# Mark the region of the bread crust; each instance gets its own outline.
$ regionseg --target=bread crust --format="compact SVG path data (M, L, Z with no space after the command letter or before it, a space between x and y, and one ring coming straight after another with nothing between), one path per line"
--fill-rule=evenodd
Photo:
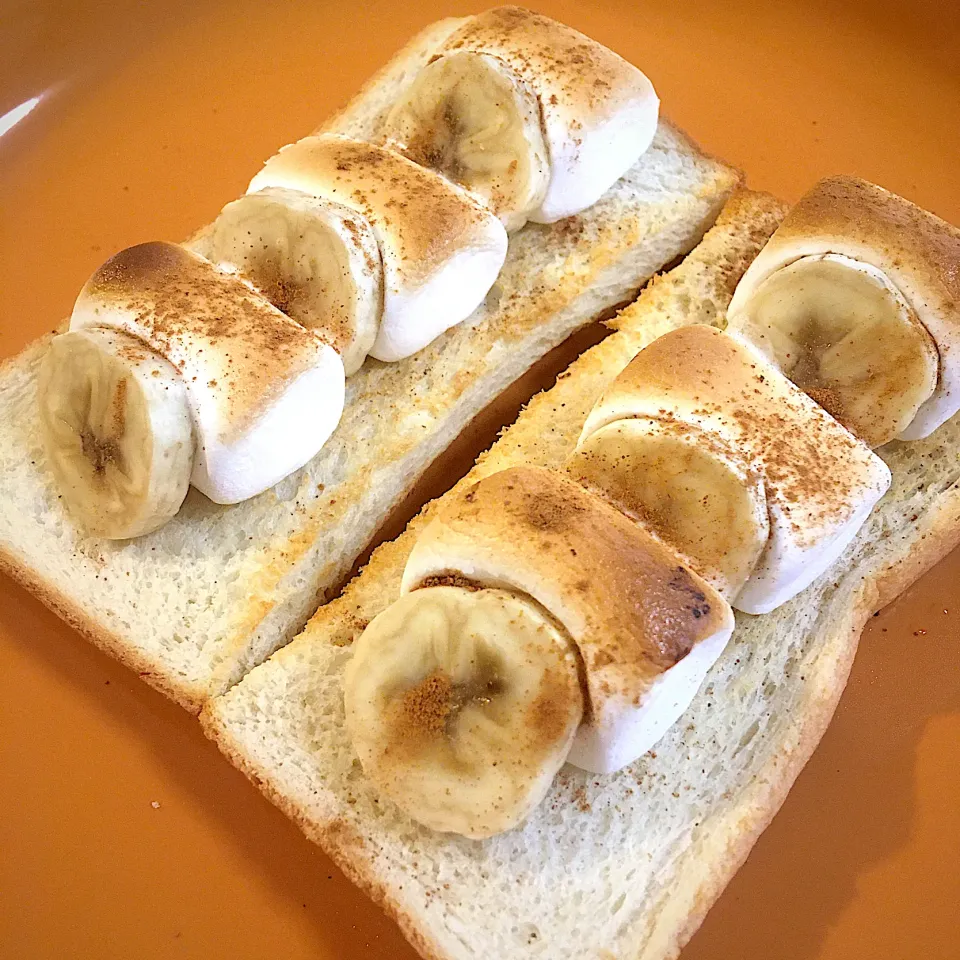
M728 199L715 222L713 230L707 233L702 243L708 247L713 258L708 275L703 278L710 286L710 295L699 302L687 302L688 322L706 324L724 328L727 319L716 312L716 303L728 304L745 272L768 241L790 208L770 193L747 190L742 184ZM628 332L637 326L636 319L643 325L648 312L658 309L660 296L669 275L669 268L654 277L638 298L606 323L612 330ZM736 244L713 243L728 230L735 230L739 239ZM693 142L686 133L670 124L686 141Z
M120 636L35 572L26 561L7 550L0 549L0 573L5 574L33 595L84 638L134 672L149 685L182 707L191 715L198 715L210 694L204 685L179 682L168 673L158 672L150 661L143 657Z
M786 764L777 777L769 781L753 806L757 813L744 818L728 849L728 856L719 872L696 891L696 906L685 924L672 938L671 948L663 956L675 959L699 928L710 909L747 858L754 845L783 805L792 786L818 746L836 710L850 674L863 629L873 614L894 600L926 572L960 545L960 490L954 490L924 522L909 541L902 542L897 555L865 577L857 595L857 601L850 609L843 629L832 639L842 652L835 662L830 684L816 710L807 712L797 745L785 754Z

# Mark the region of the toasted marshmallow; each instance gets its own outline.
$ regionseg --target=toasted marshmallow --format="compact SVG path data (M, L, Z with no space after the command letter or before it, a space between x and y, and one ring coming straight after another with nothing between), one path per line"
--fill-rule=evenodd
M365 218L349 208L298 191L268 188L225 205L216 221L196 237L189 247L223 269L239 274L281 311L316 333L341 355L347 376L359 369L376 339L383 300L382 286L383 274L377 239Z
M297 190L349 207L364 216L377 236L384 272L384 300L379 331L369 354L382 361L397 361L420 350L447 329L461 322L479 306L498 276L506 257L507 235L501 223L474 198L438 174L421 167L393 151L338 135L311 136L287 146L271 158L251 182L248 194L273 186Z
M769 538L748 580L734 600L734 607L749 613L768 613L804 589L837 559L891 483L890 471L884 462L746 344L709 327L693 325L669 333L643 349L600 398L584 425L582 441L611 422L638 417L671 419L714 432L730 445L741 450L762 476L769 521Z
M535 222L550 223L571 216L593 205L643 155L653 140L658 120L659 100L649 79L638 69L602 45L572 29L549 18L518 7L507 6L489 10L470 19L441 46L436 56L465 51L488 54L503 61L535 94L539 102L550 167L550 181L540 205L528 217Z
M920 407L911 423L898 434L901 440L925 438L960 409L960 230L906 200L859 178L840 176L821 180L794 207L743 276L730 304L729 314L732 318L747 311L749 303L766 279L801 258L833 253L877 268L903 296L934 341L939 355L938 380L932 395Z
M262 492L311 459L322 447L338 423L344 404L344 370L339 355L315 334L294 322L234 277L221 273L213 264L173 243L149 242L123 250L98 269L79 293L69 328L111 327L134 335L171 363L183 378L198 444L190 483L216 503L236 503Z
M603 717L597 722L580 725L567 761L573 765L593 773L612 773L626 766L652 749L685 712L700 688L707 674L725 648L733 629L732 620L694 645L688 654L653 680L639 702L628 695L616 696L612 693L606 702Z
M568 634L581 655L587 706L569 760L596 773L613 771L644 754L685 710L704 676L728 640L734 625L731 607L713 588L683 565L673 551L608 504L557 472L524 466L493 474L458 495L425 527L411 553L402 578L401 593L443 583L505 589L535 600Z

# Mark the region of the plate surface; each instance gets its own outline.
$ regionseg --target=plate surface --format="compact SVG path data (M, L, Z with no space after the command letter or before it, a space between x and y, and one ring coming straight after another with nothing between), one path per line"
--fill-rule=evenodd
M414 958L396 928L226 762L185 714L84 642L26 593L0 580L0 956L224 960ZM264 157L310 130L425 22L484 8L460 3L239 2L7 0L0 23L0 114L42 93L37 109L0 138L0 358L61 321L87 275L113 251L148 238L180 239L239 193ZM870 623L835 721L783 808L682 957L801 960L956 958L960 868L960 553L956 553ZM875 180L960 224L960 7L940 0L888 3L811 0L661 3L545 2L536 6L612 46L652 76L669 115L709 149L748 170L751 184L793 201L818 176L845 170Z

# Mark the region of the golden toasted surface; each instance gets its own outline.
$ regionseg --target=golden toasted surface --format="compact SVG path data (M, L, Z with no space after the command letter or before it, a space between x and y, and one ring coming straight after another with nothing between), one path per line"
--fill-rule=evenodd
M544 109L561 106L572 112L604 115L614 110L622 99L639 90L638 82L643 79L635 67L601 44L550 18L517 6L505 6L489 10L474 17L455 33L442 49L442 53L460 50L484 51L500 57L525 80L550 89L550 95Z
M175 244L157 241L140 244L121 251L103 264L83 288L78 303L88 318L101 311L105 319L112 310L129 316L136 332L188 379L199 368L217 375L206 383L229 407L223 418L238 428L262 411L273 395L316 362L319 338L291 320L234 277L224 274L208 261Z
M687 655L696 643L716 632L724 624L728 607L719 595L681 563L676 554L623 514L560 473L538 467L520 466L493 474L448 499L436 523L424 529L421 539L440 563L446 545L477 545L475 579L484 580L483 567L488 566L494 579L507 573L515 589L525 589L568 629L581 650L589 690L593 695L618 690L643 691L651 680Z
M786 504L802 504L804 523L813 531L860 496L862 486L870 473L870 451L812 400L773 369L760 361L747 347L713 327L693 325L668 333L642 350L605 393L598 406L624 411L636 404L643 415L653 414L666 420L677 417L676 398L696 417L711 417L730 431L735 443L742 443L748 455L761 459L766 489L775 491ZM799 537L806 532L797 520L794 529Z
M940 303L930 303L929 307L950 310L960 325L960 230L907 200L867 181L852 176L837 176L821 180L793 207L771 242L771 247L810 237L850 238L874 249L879 256L876 265L884 269L888 265L908 271L927 285L931 296Z
M283 149L268 161L250 185L252 191L268 186L284 186L316 193L343 204L363 214L376 227L382 246L386 237L390 250L382 250L386 261L390 253L400 262L395 265L410 279L426 275L470 239L471 232L485 224L489 217L475 200L437 174L414 163L397 153L369 143L333 135L307 137Z

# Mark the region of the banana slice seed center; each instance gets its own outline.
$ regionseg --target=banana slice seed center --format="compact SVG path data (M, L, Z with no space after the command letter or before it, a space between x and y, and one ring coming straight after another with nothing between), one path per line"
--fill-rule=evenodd
M431 736L441 736L450 737L454 735L456 723L462 711L469 706L484 708L490 706L495 698L504 692L504 681L496 674L481 674L465 682L455 682L444 672L438 670L427 676L415 686L406 690L399 701L399 711L406 724L415 730Z

